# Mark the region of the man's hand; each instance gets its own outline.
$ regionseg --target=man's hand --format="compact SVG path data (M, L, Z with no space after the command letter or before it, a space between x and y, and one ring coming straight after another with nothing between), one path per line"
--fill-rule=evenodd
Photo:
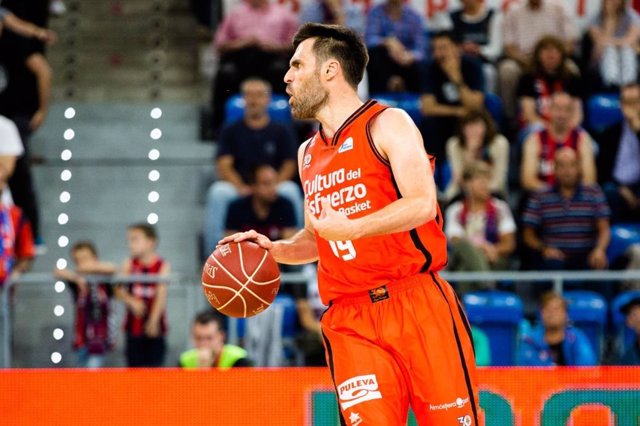
M542 250L542 254L543 258L547 259L564 260L565 260L566 257L563 252L558 249L554 247L547 246Z
M135 297L133 297L128 301L128 306L134 316L138 318L143 317L146 312L146 307L145 303L141 300Z
M455 57L451 57L444 60L440 63L442 69L448 77L452 83L457 84L463 84L464 80L462 75L459 58Z
M203 368L209 368L213 366L213 354L211 350L207 349L198 349L197 354L198 352L198 367Z
M309 216L312 226L321 237L330 241L345 241L359 238L354 221L349 219L345 214L337 211L332 208L330 203L327 199L323 198L320 200L321 212L318 219L311 214Z
M470 55L476 56L480 56L481 51L480 50L480 45L477 45L479 44L473 42L467 41L462 44L462 51L467 54Z
M485 255L490 264L491 263L496 263L499 258L499 255L496 246L493 244L486 242L480 246L480 248Z
M32 117L30 122L30 126L31 130L35 131L36 130L43 124L46 116L46 111L40 109L35 112L35 113Z
M263 248L267 250L271 250L273 248L273 244L269 238L264 235L259 233L254 230L249 231L236 233L226 237L219 241L217 247L233 242L238 243L244 241L251 241L257 244Z
M589 266L593 269L600 270L606 268L608 263L605 251L599 248L596 248L590 252L588 258L588 262Z
M160 326L159 321L149 319L145 324L145 334L149 337L158 337L160 334Z

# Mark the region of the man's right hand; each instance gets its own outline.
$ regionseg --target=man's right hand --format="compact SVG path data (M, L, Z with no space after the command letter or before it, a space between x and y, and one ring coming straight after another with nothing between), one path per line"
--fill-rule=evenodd
M225 244L232 243L238 243L244 241L251 241L257 244L263 248L270 251L273 247L273 242L266 236L257 232L254 230L249 231L236 233L226 237L219 241L217 247Z
M565 256L563 252L558 249L554 247L552 247L548 246L543 249L542 254L545 259L547 259L564 260L566 256Z
M134 316L138 318L143 317L146 311L146 306L144 302L138 298L132 297L129 301L128 305L130 309Z

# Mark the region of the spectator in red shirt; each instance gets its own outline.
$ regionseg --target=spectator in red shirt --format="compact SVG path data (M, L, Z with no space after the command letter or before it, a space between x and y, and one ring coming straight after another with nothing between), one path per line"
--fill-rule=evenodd
M111 263L100 261L95 245L89 241L79 241L71 248L71 254L76 270L62 269L54 269L55 278L67 281L73 293L76 313L75 317L73 346L77 354L78 361L77 366L87 368L101 368L104 364L104 355L111 346L112 341L109 332L110 299L112 295L112 289L109 284L90 282L84 277L88 275L110 275L116 272L117 266Z

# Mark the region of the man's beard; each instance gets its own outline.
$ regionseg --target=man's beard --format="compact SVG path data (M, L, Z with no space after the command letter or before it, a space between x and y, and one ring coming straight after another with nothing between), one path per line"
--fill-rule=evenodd
M319 82L319 78L312 84L308 84L301 88L299 96L294 96L294 102L291 106L292 115L297 119L313 119L321 108L327 103L329 95L327 91L323 89Z

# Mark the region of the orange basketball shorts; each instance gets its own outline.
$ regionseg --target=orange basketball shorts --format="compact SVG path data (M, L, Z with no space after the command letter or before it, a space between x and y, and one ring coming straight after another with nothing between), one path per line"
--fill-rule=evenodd
M341 298L333 301L321 320L327 360L334 382L339 403L341 424L349 426L406 426L410 405L420 426L483 426L479 416L475 360L470 328L460 303L451 286L434 273L413 276L364 293L358 296Z

